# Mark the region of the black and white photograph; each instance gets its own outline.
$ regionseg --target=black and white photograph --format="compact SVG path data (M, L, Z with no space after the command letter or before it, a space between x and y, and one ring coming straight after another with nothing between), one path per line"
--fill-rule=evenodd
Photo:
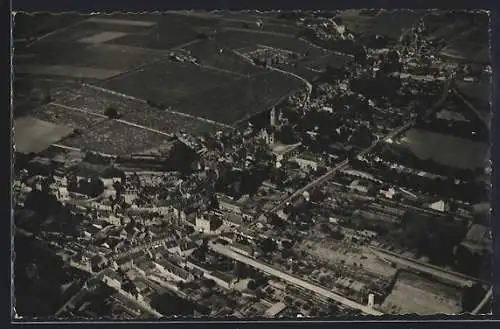
M121 12L87 14L19 12L13 14L13 142L14 146L12 237L13 241L12 296L14 319L38 321L212 319L328 319L418 315L491 315L493 242L490 221L491 160L491 106L490 13L485 10L410 10L356 9L348 10L212 10L183 10L138 14Z

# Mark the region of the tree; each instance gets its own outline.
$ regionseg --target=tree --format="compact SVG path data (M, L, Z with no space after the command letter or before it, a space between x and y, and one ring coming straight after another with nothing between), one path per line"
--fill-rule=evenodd
M250 280L248 283L247 287L249 288L247 289L253 290L257 289L257 285L255 281L254 280Z
M281 243L284 249L289 249L293 247L294 243L294 241L288 240L283 240Z
M105 109L104 114L110 119L118 119L120 116L118 110L115 108L110 106Z
M210 279L206 279L202 281L203 286L207 288L211 289L215 287L216 283L214 280Z
M462 306L464 311L466 312L470 312L480 303L486 292L483 288L480 283L477 283L471 287L466 287L462 292Z
M274 240L270 238L267 238L263 240L260 245L261 250L266 254L267 254L271 253L275 251L277 246Z

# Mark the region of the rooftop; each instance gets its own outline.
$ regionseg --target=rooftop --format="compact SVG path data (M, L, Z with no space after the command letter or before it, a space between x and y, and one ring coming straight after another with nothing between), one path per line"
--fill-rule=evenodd
M287 305L281 302L280 302L273 304L270 308L266 310L265 314L270 317L273 317L277 315L283 311L287 306Z
M274 144L271 151L277 155L284 155L298 148L301 144L302 143L298 143L289 145L277 143L278 144Z

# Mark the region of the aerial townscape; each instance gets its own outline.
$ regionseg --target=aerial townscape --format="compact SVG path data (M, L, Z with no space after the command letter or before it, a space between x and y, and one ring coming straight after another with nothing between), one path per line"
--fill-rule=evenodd
M14 51L13 140L15 155L13 191L13 307L17 319L69 320L203 318L254 319L340 318L350 316L489 314L492 302L490 207L490 101L489 14L484 11L397 10L372 9L335 11L178 11L144 14L16 14L14 18Z

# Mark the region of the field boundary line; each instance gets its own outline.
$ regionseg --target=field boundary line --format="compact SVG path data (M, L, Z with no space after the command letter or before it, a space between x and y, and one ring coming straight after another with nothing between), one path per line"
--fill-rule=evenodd
M148 127L121 119L114 119L113 121L117 122L134 127L150 131L167 137L172 137L172 134L165 133L165 132ZM79 108L71 106L69 106L57 103L50 103L53 105L70 110L75 111L86 113L92 115L105 119L109 119L106 115L100 114L95 112L83 110Z
M86 83L83 85L92 89L96 90L110 94L128 99L140 102L144 104L149 104L146 100L138 98L125 94L113 91L112 90ZM226 128L230 128L233 129L233 127L222 123L207 119L180 112L174 111L169 108L159 109L158 110L166 111L166 112L177 115L197 120Z
M251 76L247 75L246 75L231 71L219 68L211 65L203 64L197 64L199 67L204 69L211 70L227 74L241 78L247 78Z
M58 29L52 31L35 38L34 40L26 44L25 47L28 48L35 44L36 43L41 41L51 36L61 32L65 31L70 28L77 26L84 23L87 20L83 19L81 20L76 22L62 27Z

